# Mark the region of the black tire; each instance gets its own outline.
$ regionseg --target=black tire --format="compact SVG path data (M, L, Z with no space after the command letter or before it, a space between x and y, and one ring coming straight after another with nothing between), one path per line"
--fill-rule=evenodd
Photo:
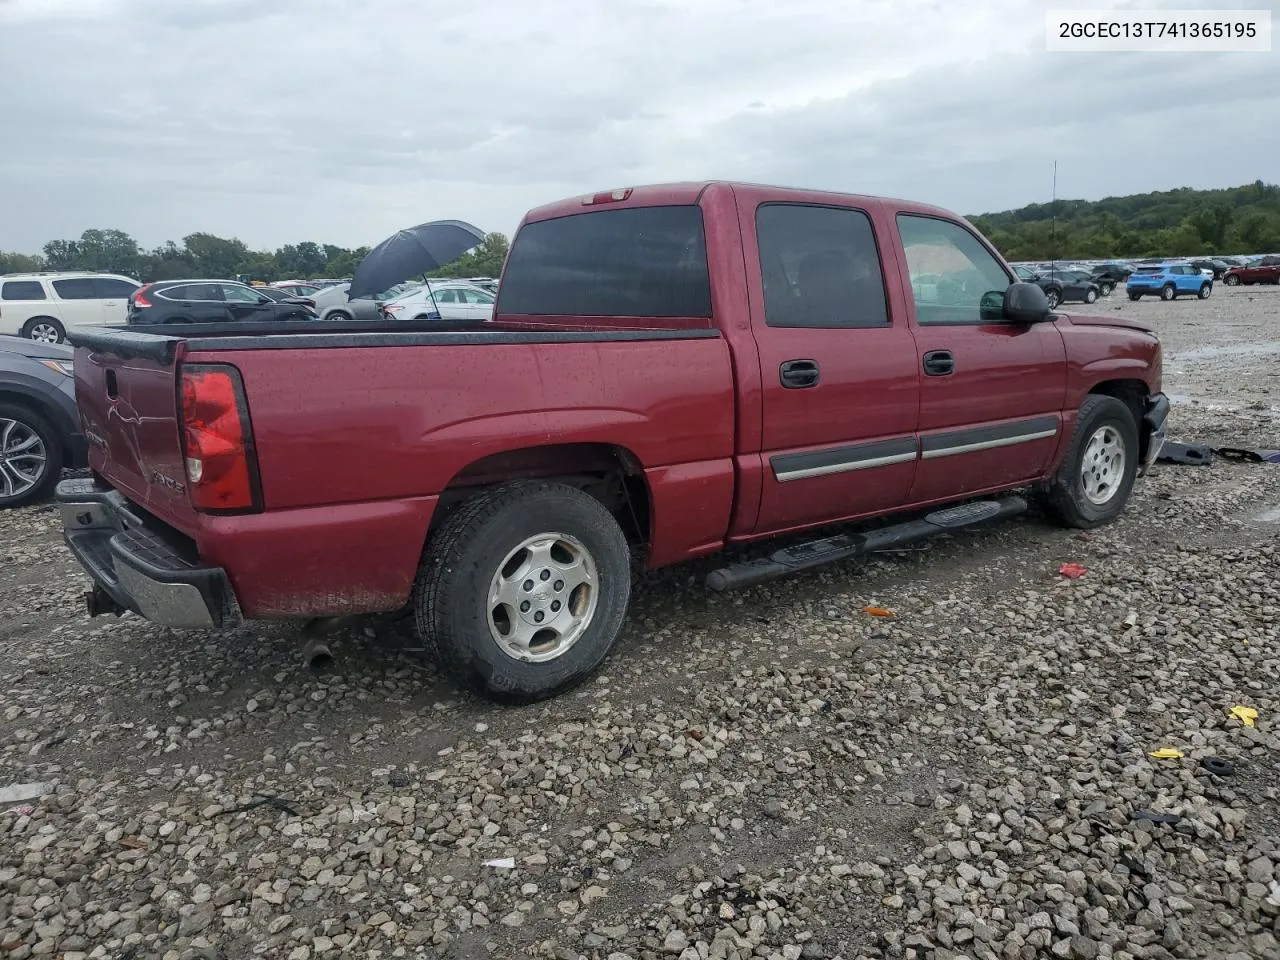
M1067 527L1089 529L1111 522L1123 511L1128 501L1136 475L1140 449L1138 432L1133 413L1127 405L1113 397L1095 394L1088 396L1079 409L1076 425L1067 453L1057 473L1042 495L1041 500L1046 514L1054 522ZM1084 492L1084 457L1090 441L1097 432L1108 426L1115 429L1124 448L1124 464L1113 494L1103 504L1095 504Z
M1100 287L1101 296L1106 297L1110 296L1114 291L1114 284L1110 283L1103 283Z
M30 318L24 325L21 331L21 337L28 339L35 339L34 332L39 327L51 328L57 335L56 343L64 343L66 339L65 329L61 322L52 317L41 316Z
M1212 283L1203 283L1198 292L1199 299L1207 299L1211 296L1212 290Z
M1172 285L1167 285L1162 288L1160 296L1163 301L1171 301L1175 299L1177 295L1176 288Z
M334 310L324 315L323 319L338 323L344 323L353 322L353 316L348 312L344 310Z
M598 500L569 485L542 481L516 481L485 490L458 506L430 537L412 594L418 636L434 645L445 668L486 698L506 702L530 702L550 697L581 683L598 667L612 648L625 618L631 588L629 547L619 524ZM497 623L487 601L493 579L510 555L526 541L545 533L556 533L575 539L595 563L598 591L595 611L581 633L562 654L542 662L521 661L504 650L490 622ZM536 606L546 607L553 594L539 598L536 590L532 596Z
M1235 275L1227 275L1222 282L1229 286L1238 286L1241 282L1239 276Z
M1143 295L1141 293L1129 293L1128 298L1132 301L1139 301Z
M1045 291L1050 311L1056 309L1062 301L1062 295L1060 290L1056 288L1050 287Z
M19 507L46 499L59 479L64 461L63 452L63 439L45 416L29 407L11 403L2 403L0 407L0 420L14 421L28 428L39 437L45 453L45 463L44 472L33 486L19 494L5 494L13 477L0 451L0 509Z
M1085 304L1091 304L1095 303L1099 296L1099 292L1095 287L1090 287L1086 289L1085 298Z

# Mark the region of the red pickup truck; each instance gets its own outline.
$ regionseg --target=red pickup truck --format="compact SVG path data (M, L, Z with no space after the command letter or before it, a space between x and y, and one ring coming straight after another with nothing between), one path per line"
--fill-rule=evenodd
M418 629L458 675L494 698L546 697L586 677L605 657L624 621L634 568L669 565L737 544L891 514L895 522L795 538L787 547L713 569L707 583L720 590L1024 510L1028 491L1061 523L1087 528L1115 518L1161 445L1168 403L1161 392L1161 346L1150 328L1126 319L1052 313L1039 286L1023 283L968 222L934 206L869 197L715 182L628 188L562 201L529 212L513 240L492 321L467 326L370 324L83 329L74 333L76 391L94 476L58 487L67 543L92 577L89 613L133 612L163 625L210 628L245 618L310 618L413 608Z
M1266 256L1246 266L1232 267L1224 273L1223 282L1228 285L1249 285L1260 283L1280 284L1280 256Z

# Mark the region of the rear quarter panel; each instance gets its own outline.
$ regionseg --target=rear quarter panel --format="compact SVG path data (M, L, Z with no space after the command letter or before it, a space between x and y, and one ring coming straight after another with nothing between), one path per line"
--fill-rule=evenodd
M623 447L643 466L651 497L651 565L666 564L722 545L733 501L733 383L726 342L712 336L705 339L567 343L405 346L191 353L188 362L229 361L241 370L256 444L265 510L259 522L246 518L214 518L197 537L203 555L229 568L240 594L256 594L247 605L282 616L301 603L291 591L311 594L310 602L367 592L358 605L390 609L407 598L438 495L467 467L490 455L553 444L598 443ZM281 577L277 565L308 552L325 557L303 578ZM262 575L253 579L234 574L251 567Z

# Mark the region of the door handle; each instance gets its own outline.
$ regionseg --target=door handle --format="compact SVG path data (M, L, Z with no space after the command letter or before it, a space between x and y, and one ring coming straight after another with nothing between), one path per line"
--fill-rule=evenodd
M797 359L784 362L779 367L780 382L784 388L793 389L813 387L819 383L820 377L820 370L816 361L809 359Z
M936 350L925 353L923 359L923 367L927 376L946 376L954 373L954 358L952 352L945 350Z

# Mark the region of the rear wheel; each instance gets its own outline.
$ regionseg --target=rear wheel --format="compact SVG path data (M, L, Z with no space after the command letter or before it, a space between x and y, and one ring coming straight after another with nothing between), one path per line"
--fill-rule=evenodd
M1176 288L1172 285L1167 285L1161 289L1161 299L1167 301L1175 300L1176 294Z
M13 404L0 404L0 508L16 507L44 499L58 480L63 462L61 439L55 429L43 416L31 409Z
M1102 297L1109 297L1114 291L1114 284L1110 283L1104 283L1100 285L1100 292Z
M1095 287L1090 287L1086 290L1085 297L1085 301L1087 304L1091 304L1095 303L1099 296L1099 292Z
M550 697L585 680L606 657L621 629L630 595L630 552L620 526L600 502L572 486L554 482L516 481L485 490L460 505L431 536L414 587L413 603L418 634L434 645L445 667L483 695L496 700L527 702Z
M28 320L22 329L21 333L23 337L39 342L50 343L64 343L66 335L64 327L57 319L49 317L37 317Z
M1201 299L1207 299L1211 296L1212 290L1212 285L1209 283L1203 283L1198 292L1198 297Z
M1139 439L1134 415L1126 404L1112 396L1090 395L1081 406L1066 457L1042 498L1044 509L1051 519L1064 526L1086 529L1109 523L1122 512L1129 498L1137 471L1139 452Z

